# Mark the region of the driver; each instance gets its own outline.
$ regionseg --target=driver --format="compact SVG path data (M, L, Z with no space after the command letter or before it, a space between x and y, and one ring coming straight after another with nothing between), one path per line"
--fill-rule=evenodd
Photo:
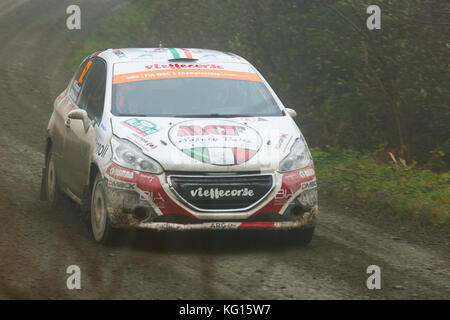
M137 109L139 106L139 91L138 86L134 83L123 83L118 88L117 109L118 113L123 115L130 114L135 114L139 113Z

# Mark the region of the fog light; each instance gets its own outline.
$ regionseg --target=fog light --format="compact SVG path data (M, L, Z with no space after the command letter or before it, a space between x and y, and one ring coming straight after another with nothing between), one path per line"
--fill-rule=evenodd
M145 220L149 215L148 209L144 207L139 207L134 210L134 214L133 214L136 219L141 220Z
M150 207L138 207L134 210L133 215L134 217L140 221L144 221L145 220L149 222L152 221L158 216L154 209Z

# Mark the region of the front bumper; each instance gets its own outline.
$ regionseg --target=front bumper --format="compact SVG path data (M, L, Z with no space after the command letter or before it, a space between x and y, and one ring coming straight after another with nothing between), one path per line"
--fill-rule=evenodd
M262 229L285 230L297 228L309 228L315 226L318 212L317 199L317 194L314 170L312 165L304 169L282 174L276 173L275 188L258 205L245 212L197 212L184 203L171 189L164 175L154 175L130 170L111 164L105 172L105 179L108 214L113 227L122 228L140 228L144 229L182 231L187 230L222 230L245 229Z

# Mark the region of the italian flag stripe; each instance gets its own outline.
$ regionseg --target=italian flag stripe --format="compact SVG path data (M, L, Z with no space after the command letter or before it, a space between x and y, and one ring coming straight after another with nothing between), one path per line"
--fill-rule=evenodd
M169 49L172 54L174 59L179 59L180 57L180 56L176 49L172 48L169 48Z
M186 58L191 59L193 58L192 55L189 50L185 49L181 49L184 53L186 56Z
M209 157L208 153L207 148L200 148L185 149L182 151L191 157L197 160L208 163L209 161Z

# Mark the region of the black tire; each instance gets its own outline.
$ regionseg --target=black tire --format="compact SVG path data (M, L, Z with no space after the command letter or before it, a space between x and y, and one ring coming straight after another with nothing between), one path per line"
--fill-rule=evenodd
M313 238L315 230L315 227L311 227L309 228L308 228L296 230L291 231L290 239L290 243L295 246L299 246L303 247L309 245Z
M63 197L62 191L60 190L54 162L54 156L51 148L47 156L46 171L45 169L46 176L45 187L46 197L49 205L51 209L56 209L61 205Z
M96 242L104 244L117 244L120 238L120 230L113 228L110 221L106 203L107 201L105 190L104 182L102 178L100 173L98 173L94 181L91 193L90 210L90 224L93 237Z
M80 214L83 222L86 226L89 230L91 227L91 218L90 214L91 210L91 187L87 185L84 189L83 194L81 201L80 208Z

